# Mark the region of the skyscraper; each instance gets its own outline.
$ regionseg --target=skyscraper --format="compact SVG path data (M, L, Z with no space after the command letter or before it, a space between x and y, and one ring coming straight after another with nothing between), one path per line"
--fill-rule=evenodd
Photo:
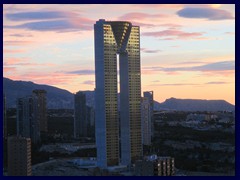
M40 133L39 118L37 118L39 112L38 107L37 99L33 98L33 96L25 96L27 97L19 98L17 100L17 135L20 136L27 138L31 138L31 139L33 143L37 143L40 142Z
M31 139L18 136L16 137L8 137L8 176L29 176L32 174L31 159Z
M34 127L33 112L33 100L32 96L25 96L27 97L19 98L17 100L17 135L28 138L32 138L31 137L34 139L32 135L33 135L32 133L36 130L31 128Z
M146 91L142 93L145 95L143 96L149 99L150 105L150 109L151 123L151 137L155 136L154 135L154 122L153 118L154 104L153 91Z
M35 109L35 118L39 119L36 121L39 122L40 128L40 130L41 136L45 136L47 134L48 130L47 112L47 108L46 95L46 91L41 89L35 89L37 90L33 90L33 98L36 99L36 104L37 102Z
M44 90L33 90L33 91L32 95L20 98L17 99L17 135L20 135L27 138L31 138L31 141L36 144L40 142L41 140L41 136L43 137L46 135L47 131L47 118L46 97L46 91Z
M141 111L142 127L142 141L143 145L151 145L151 118L150 103L149 98L145 97L143 97L141 103Z
M85 93L80 91L74 95L74 137L76 138L83 137L87 137L87 130L88 126L87 117L86 97Z
M118 21L107 21L100 19L94 26L95 50L95 63L96 89L95 94L96 124L96 133L97 155L98 166L103 167L120 164L129 165L142 156L141 129L141 99L140 48L140 30L139 26L133 26L130 22ZM117 63L119 63L120 81L120 143L121 151L119 148L119 125L118 108L117 95L118 91L117 86Z

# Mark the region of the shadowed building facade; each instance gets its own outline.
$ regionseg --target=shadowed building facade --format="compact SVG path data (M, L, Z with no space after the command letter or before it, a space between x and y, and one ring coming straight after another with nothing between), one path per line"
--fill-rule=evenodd
M48 132L48 128L47 113L47 108L46 91L41 89L35 89L37 90L33 90L33 98L37 99L37 105L35 113L39 123L40 123L40 130L41 136L46 136L47 132Z
M87 137L87 132L88 124L86 115L87 111L86 100L86 96L84 92L78 91L74 96L74 137L77 138L83 137Z
M33 91L32 95L20 98L17 99L17 135L20 135L27 138L31 138L31 142L35 144L40 143L43 138L47 136L47 117L46 96L46 90L42 90L38 89L40 90L33 90Z
M153 91L145 91L144 93L143 91L144 97L144 98L148 98L150 105L150 114L151 128L150 132L151 134L152 139L154 136L154 121L153 116L154 112L153 114L154 110L154 102L153 93L154 95Z
M142 127L142 144L145 145L151 145L151 120L150 103L149 98L145 97L142 97L141 106L141 111Z
M8 137L8 176L30 176L32 175L31 156L31 140L30 138L26 138L19 136L11 136L13 137Z
M133 26L130 22L116 21L112 21L98 20L94 26L95 50L95 75L96 80L95 103L96 114L95 118L96 132L97 156L98 166L103 167L111 166L120 164L125 165L129 165L142 156L141 129L141 90L140 57L140 30L139 26ZM117 93L118 93L117 84L117 55L119 55L120 92L120 121L119 123Z

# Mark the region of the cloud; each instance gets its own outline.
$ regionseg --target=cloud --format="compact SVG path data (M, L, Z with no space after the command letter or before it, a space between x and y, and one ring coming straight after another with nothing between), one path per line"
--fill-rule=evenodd
M235 70L235 61L221 61L223 62L210 63L205 65L192 67L193 70L206 71L220 71L231 70Z
M141 48L141 51L145 53L157 53L162 51L160 50L152 50L144 48Z
M235 32L225 32L225 34L230 35L235 35Z
M4 54L7 53L11 54L16 53L21 53L26 51L23 50L19 50L21 49L17 50L16 49L14 50L8 49L4 49L3 52Z
M88 70L79 70L66 72L64 73L71 74L84 75L94 75L95 73L95 71L93 70L86 69Z
M137 26L149 28L155 27L157 25L155 24L143 23L141 22L131 21L132 25Z
M3 67L3 75L5 73L14 72L16 69L16 67Z
M228 71L235 70L235 61L222 61L220 62L210 63L199 66L177 67L163 68L165 67L145 67L144 70L159 71L168 72L185 71L200 71L204 72L213 71Z
M161 14L151 14L136 12L133 12L125 14L123 16L119 17L119 20L130 20L128 21L137 20L141 20L151 18L163 18L167 17L167 15Z
M234 19L234 18L230 12L224 10L209 8L186 8L179 10L177 13L178 16L186 18L202 18L210 20L221 20Z
M12 74L7 75L7 77L14 80L18 80L29 81L29 80L34 82L35 83L40 84L57 85L68 85L72 83L76 77L76 75L69 74L69 75L63 73L53 72L48 72L48 73L41 71L38 72L34 71L30 71L22 74L16 74L10 73Z
M166 30L154 32L146 32L141 34L144 36L161 37L170 37L168 38L163 39L165 40L169 40L180 39L197 38L202 36L204 34L201 32L186 32L179 30L174 30L168 29L170 30Z
M15 65L17 63L25 63L29 61L29 59L27 58L5 58L4 61L4 65Z
M182 27L182 25L170 23L166 23L168 24L160 24L157 26L164 27L168 27L170 29L178 29Z
M85 81L81 84L91 85L95 85L95 81L89 80Z
M77 21L65 20L44 21L31 22L22 24L21 25L11 26L4 26L4 28L17 29L27 29L37 31L55 31L60 32L65 31L77 31L86 30L90 30L92 29L92 25L83 23L82 25L81 22L81 17L77 23Z
M10 13L6 14L6 18L13 21L31 21L16 25L5 25L4 28L15 29L27 29L35 31L54 31L61 32L76 31L87 30L91 30L93 29L92 24L95 22L92 20L87 18L81 17L76 13L72 12L58 11L38 11L34 12L28 12ZM18 38L22 35L16 34L15 34Z
M183 61L185 62L174 63L178 65L183 65L188 64L186 65L195 64L203 64L207 62L199 61Z
M32 43L32 41L5 41L3 42L4 46L7 45L12 46L16 46L27 45Z
M168 83L170 84L153 84L149 86L194 86L199 85L201 84L189 83L172 83L174 84Z
M154 19L167 17L167 15L163 14L151 14L139 12L130 12L132 13L128 13L123 15L118 18L118 20L126 21L130 21L133 25L149 28L151 28L157 26L155 23L149 23L141 22L144 20L149 19L147 20L152 19ZM147 22L151 22L153 21L149 21Z
M205 84L215 84L213 85L218 84L228 84L228 82L208 82Z
M8 36L19 37L34 37L30 34L11 34Z
M35 12L24 12L12 13L8 13L6 14L6 18L13 21L20 21L33 20L37 20L54 19L63 18L77 16L77 15L78 14L69 12L53 11L37 11Z

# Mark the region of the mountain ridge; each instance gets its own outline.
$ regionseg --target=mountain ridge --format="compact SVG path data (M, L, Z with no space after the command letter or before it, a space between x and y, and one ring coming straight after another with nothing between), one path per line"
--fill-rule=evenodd
M6 103L8 108L12 107L16 107L16 99L22 97L32 94L32 90L37 89L43 89L47 91L47 107L50 109L59 109L63 108L68 109L73 109L74 105L74 94L66 90L52 86L43 84L37 84L30 81L12 80L8 78L3 77L3 91L6 96ZM154 101L154 110L159 110L194 111L235 111L235 106L231 104L224 100L216 100L194 99L180 99L172 97L168 99L161 103ZM88 91L83 91L86 93L87 105L94 107L94 91L86 90Z

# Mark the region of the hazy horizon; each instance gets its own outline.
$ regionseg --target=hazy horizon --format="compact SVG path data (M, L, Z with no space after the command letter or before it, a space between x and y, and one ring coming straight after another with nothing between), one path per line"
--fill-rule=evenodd
M171 99L172 98L186 100L184 99L191 100L223 100L235 106L235 104L233 104L224 99L200 99L186 98L172 97L167 97L165 100L161 101L162 102L156 100L156 99L153 100L159 102L157 103L162 103L166 101L167 99ZM34 83L36 82L29 80L24 81L26 82L31 82L35 84L42 85L46 85L50 86L64 90L65 90L73 94L76 94L76 91L75 93L71 92L66 89L60 88L52 85L46 84L42 84ZM94 91L94 88L93 90L87 89L89 90L82 90L85 91ZM24 80L13 80L16 81L22 81ZM13 79L7 78L11 80ZM4 78L6 78L5 76ZM143 95L142 96L143 98Z

